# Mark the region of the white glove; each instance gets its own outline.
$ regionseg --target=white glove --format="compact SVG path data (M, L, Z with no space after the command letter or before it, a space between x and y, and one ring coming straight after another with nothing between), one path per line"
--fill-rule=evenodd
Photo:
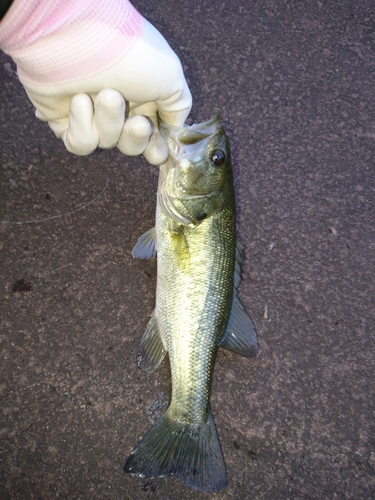
M15 0L0 24L0 47L13 58L17 65L18 75L30 99L37 109L36 116L42 120L47 121L57 137L62 138L68 150L81 156L91 153L96 147L107 148L117 147L126 155L144 154L149 162L156 165L164 162L168 154L168 148L157 129L158 117L166 123L179 127L183 125L191 109L191 95L184 76L180 61L161 34L137 12L128 0Z

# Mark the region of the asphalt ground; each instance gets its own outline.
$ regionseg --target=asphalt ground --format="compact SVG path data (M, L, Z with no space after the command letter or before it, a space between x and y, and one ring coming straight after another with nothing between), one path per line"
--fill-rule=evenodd
M375 232L374 224L375 88L375 11L373 1L306 1L268 0L258 1L168 0L163 2L136 0L134 5L163 33L181 59L194 99L191 122L204 121L220 110L232 146L238 213L238 232L247 252L239 294L256 326L260 345L257 359L245 359L220 349L215 366L211 403L227 466L228 489L214 494L192 492L176 479L137 479L123 473L125 459L167 404L172 384L167 360L153 375L142 372L136 365L137 348L155 302L156 262L133 260L131 250L140 234L153 226L158 170L140 157L124 157L118 150L98 151L86 158L70 155L45 124L38 122L8 56L0 54L1 116L0 138L1 158L0 215L1 249L1 369L0 400L1 428L0 499L267 499L343 499L366 500L375 499L375 307L374 294Z

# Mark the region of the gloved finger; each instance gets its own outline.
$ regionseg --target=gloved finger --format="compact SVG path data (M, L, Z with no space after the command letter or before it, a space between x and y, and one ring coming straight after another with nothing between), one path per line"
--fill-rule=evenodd
M50 127L55 134L58 138L61 138L66 131L67 131L69 127L69 123L68 118L62 118L58 120L49 121L48 123Z
M58 138L61 138L64 132L67 131L68 127L68 118L66 117L56 120L49 120L47 116L46 116L37 108L35 111L35 116L40 120L48 123L50 127L55 134Z
M190 112L192 105L192 96L185 80L183 89L165 100L156 101L157 109L159 117L162 121L170 125L181 127L183 126Z
M142 154L146 147L153 131L153 127L150 121L144 115L134 115L126 120L119 140L117 146L123 154L131 156Z
M96 129L100 138L99 147L104 148L111 148L116 146L123 128L125 117L125 100L121 93L116 90L111 88L107 88L98 93L95 100L95 119Z
M35 115L39 120L43 121L48 122L48 119L37 107L35 111Z
M69 124L68 129L63 133L62 138L67 149L71 152L78 155L87 155L95 150L99 143L99 138L94 121L94 110L93 103L89 95L85 94L77 94L71 100L69 112Z
M153 165L160 165L164 163L167 159L169 154L169 150L167 144L161 135L159 131L155 130L151 136L146 148L143 152L144 156L149 163Z
M137 113L141 111L142 112L147 113L147 120L151 126L150 132L142 150L137 149L138 152L133 154L138 154L142 153L148 162L153 165L160 165L165 162L169 154L169 150L165 141L159 132L158 123L158 119L156 115L156 107L154 103L146 103L143 105L137 107ZM127 121L140 116L145 117L141 115L135 115L130 118ZM141 147L141 143L139 143L139 147Z

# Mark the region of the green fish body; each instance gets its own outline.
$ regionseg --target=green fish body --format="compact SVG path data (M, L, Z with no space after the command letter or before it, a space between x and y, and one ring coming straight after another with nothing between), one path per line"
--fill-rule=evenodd
M157 283L156 306L141 342L139 360L143 369L153 373L168 351L172 380L172 394L169 409L147 433L128 458L124 470L140 477L159 477L175 475L187 485L199 491L217 491L227 486L227 479L224 460L209 404L211 380L215 357L218 345L245 356L255 356L257 347L256 334L252 323L236 295L241 269L241 249L236 239L235 205L231 162L228 140L220 124L220 116L216 115L208 122L178 129L162 124L161 131L169 146L170 158L160 168L155 227L140 238L133 250L133 256L143 258L157 256Z

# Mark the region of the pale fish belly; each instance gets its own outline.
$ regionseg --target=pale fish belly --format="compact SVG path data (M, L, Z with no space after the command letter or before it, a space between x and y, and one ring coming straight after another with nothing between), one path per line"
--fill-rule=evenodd
M233 208L229 207L209 218L196 227L174 225L167 217L160 212L157 217L158 267L157 293L155 315L157 319L161 336L169 355L172 377L172 397L170 410L174 417L187 423L206 421L209 413L209 397L212 371L217 347L224 333L228 320L232 302L235 253L235 216Z

